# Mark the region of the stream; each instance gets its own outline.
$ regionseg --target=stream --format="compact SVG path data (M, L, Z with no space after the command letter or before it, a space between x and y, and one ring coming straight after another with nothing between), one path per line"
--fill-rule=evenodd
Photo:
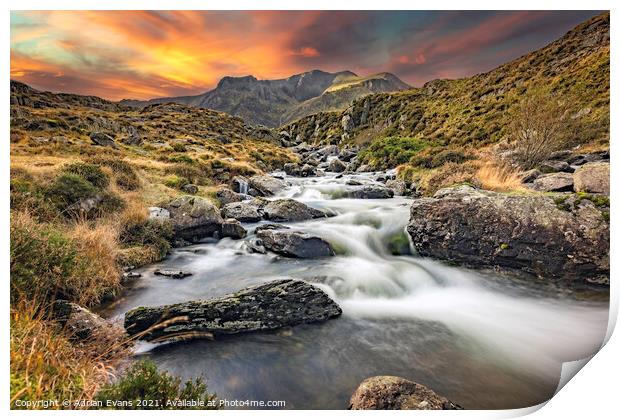
M160 305L219 296L278 278L302 278L322 288L343 308L343 316L320 324L304 325L267 333L257 333L157 346L141 343L136 357L150 357L158 366L184 378L205 377L210 391L227 400L285 400L287 409L346 409L350 396L364 378L377 375L397 375L426 385L467 409L493 409L520 408L540 403L552 397L559 381L562 362L583 358L598 350L605 335L608 319L608 292L571 291L548 282L523 275L455 267L436 260L414 256L404 231L409 217L410 198L400 197L379 200L342 198L345 190L359 187L346 184L352 179L364 184L375 183L377 172L339 176L330 172L322 177L302 178L284 177L292 185L274 198L291 197L310 206L336 213L335 217L283 224L318 235L331 243L338 255L334 257L310 260L247 252L243 240L223 239L175 249L165 261L138 270L142 275L124 297L103 312L106 317L122 317L127 310L140 306ZM154 269L163 267L185 269L195 274L180 281L152 275ZM256 224L244 224L251 239Z

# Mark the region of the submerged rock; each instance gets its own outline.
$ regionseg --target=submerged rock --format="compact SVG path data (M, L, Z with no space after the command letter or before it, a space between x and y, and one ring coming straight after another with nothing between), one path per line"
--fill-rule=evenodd
M595 193L609 195L610 193L610 164L603 162L595 162L593 163L588 163L577 169L574 174L574 189L578 192Z
M280 222L284 222L301 221L316 218L326 217L326 214L320 210L308 206L298 201L291 199L279 199L268 202L263 208L264 217L269 220Z
M377 185L366 185L359 189L352 190L349 194L351 198L364 199L383 199L392 198L394 195L394 191L386 187L381 186Z
M271 230L286 229L290 229L289 227L281 224L275 223L266 223L260 225L255 228L254 232L255 234L263 230Z
M180 270L160 269L156 269L154 272L155 275L170 277L176 279L180 279L194 275L190 272L188 272Z
M292 279L283 279L244 289L236 293L204 301L195 301L156 307L140 307L125 313L125 328L130 335L149 341L173 341L249 332L264 331L303 324L325 321L342 314L342 310L329 296L320 289L300 280Z
M412 204L410 221L407 230L417 251L422 255L449 260L474 266L497 266L522 270L543 277L600 283L609 277L609 225L601 211L590 202L584 202L572 211L567 210L550 196L525 194L521 195L507 194L478 190L468 186L444 188L437 192L434 197L415 200Z
M262 230L257 233L257 237L262 241L262 245L268 250L287 257L304 258L314 258L332 256L336 254L328 242L319 237L311 235L307 233L286 230L282 231L274 230Z
M391 376L375 376L364 380L356 390L350 400L350 404L349 409L356 410L448 410L463 409L444 397L437 394L432 390L425 386L399 377Z
M206 237L215 236L220 233L223 220L218 209L210 202L204 198L191 196L181 196L164 207L169 211L171 221L174 229L176 238L186 240L192 242L196 242Z

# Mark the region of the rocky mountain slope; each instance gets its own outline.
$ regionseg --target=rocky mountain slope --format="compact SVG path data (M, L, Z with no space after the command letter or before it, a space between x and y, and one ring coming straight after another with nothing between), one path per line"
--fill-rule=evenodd
M259 80L252 76L238 77L225 77L221 79L216 88L206 93L194 96L158 98L147 101L122 100L121 105L141 107L151 104L172 102L221 111L240 117L249 122L274 127L313 113L322 111L341 110L347 107L351 101L371 93L388 92L406 89L410 87L392 74L383 73L366 77L360 77L349 71L330 73L317 70L295 75L285 79L269 80Z
M468 145L477 147L495 143L504 137L510 118L510 111L529 90L543 88L570 98L579 109L579 116L586 122L580 134L579 144L597 142L609 144L609 13L604 13L579 25L561 38L545 47L514 60L486 73L458 80L432 80L421 88L392 93L373 94L356 100L345 111L323 112L305 117L283 127L293 140L326 143L355 142L362 145L378 138L392 136L424 138L440 145Z

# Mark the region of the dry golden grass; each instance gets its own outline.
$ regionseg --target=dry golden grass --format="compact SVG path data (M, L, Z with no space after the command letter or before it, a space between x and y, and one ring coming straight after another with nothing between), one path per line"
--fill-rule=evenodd
M108 224L98 224L94 226L86 222L78 222L70 229L69 234L77 248L77 253L84 262L81 273L74 273L71 283L72 288L78 292L82 302L96 302L104 291L116 290L120 287L121 271L116 261L119 248L118 241L118 232L114 225Z
M476 173L476 178L483 189L501 192L519 191L526 189L522 184L519 172L515 169L505 165L489 162L487 162L480 167Z
M128 355L122 343L124 337L119 335L112 341L105 341L94 339L76 346L56 323L44 319L34 314L39 312L33 303L22 302L11 309L10 320L11 333L10 342L10 354L11 364L10 387L11 407L16 409L16 400L65 400L92 399L100 387L113 378L116 369Z

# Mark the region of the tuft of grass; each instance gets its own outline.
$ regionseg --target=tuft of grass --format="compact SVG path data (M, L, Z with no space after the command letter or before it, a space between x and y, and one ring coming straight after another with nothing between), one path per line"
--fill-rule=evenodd
M492 163L487 163L480 167L476 173L476 177L482 188L489 190L500 192L518 191L524 189L520 179L519 173L515 170L505 165L501 165Z
M36 223L27 213L12 213L10 237L10 270L11 302L15 303L22 299L40 302L49 302L56 298L67 299L86 306L98 303L103 296L118 289L120 282L120 273L115 261L116 240L114 231L104 225L92 228L85 223L78 223L70 232L65 232L54 226Z
M167 372L160 372L152 361L146 359L134 363L120 380L102 388L95 397L98 401L104 402L108 400L131 402L123 409L176 409L180 408L189 409L216 409L216 395L207 393L207 386L201 378L182 383L181 378L171 375ZM176 407L171 402L188 400L201 401L204 406L190 407ZM139 402L146 400L155 402L147 406L139 406Z
M108 175L104 173L99 165L81 162L77 162L67 165L61 169L63 173L76 175L87 181L96 189L105 189L109 184L109 179Z
M92 400L101 385L111 380L115 369L120 365L127 354L112 342L93 339L76 346L59 326L51 320L40 317L41 310L33 304L22 301L10 310L10 358L11 362L10 385L10 404L12 409L23 409L28 407L17 406L16 400L34 401L53 400L63 401ZM61 409L63 406L51 406L50 409ZM119 335L118 340L124 339Z

